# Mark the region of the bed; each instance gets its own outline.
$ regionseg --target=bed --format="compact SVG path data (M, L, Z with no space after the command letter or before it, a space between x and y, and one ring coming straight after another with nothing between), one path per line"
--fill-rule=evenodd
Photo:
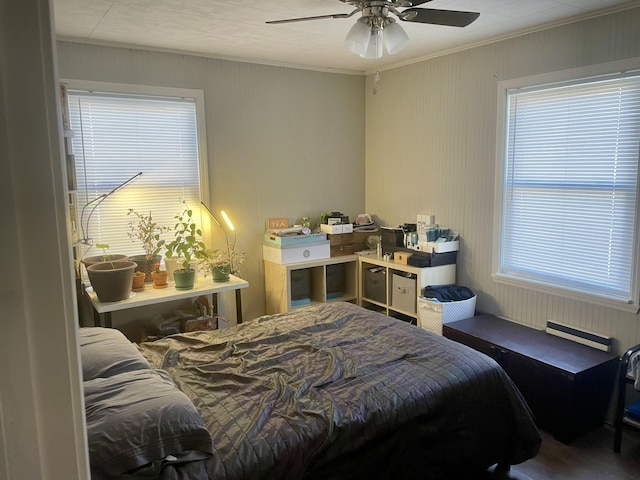
M264 317L227 329L176 334L157 341L133 345L115 330L92 327L80 331L92 479L158 478L163 480L246 479L474 478L496 463L503 469L536 456L541 440L526 403L503 370L492 359L466 347L402 321L347 303L337 302Z

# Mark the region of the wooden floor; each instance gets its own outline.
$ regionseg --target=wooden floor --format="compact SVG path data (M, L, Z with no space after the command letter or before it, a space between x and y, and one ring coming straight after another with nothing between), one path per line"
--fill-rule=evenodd
M640 432L632 429L626 429L623 435L621 454L613 453L613 429L608 425L575 439L570 445L565 445L557 441L549 434L541 432L543 440L540 452L535 458L519 465L513 466L508 474L491 471L486 479L499 480L607 480L640 480Z

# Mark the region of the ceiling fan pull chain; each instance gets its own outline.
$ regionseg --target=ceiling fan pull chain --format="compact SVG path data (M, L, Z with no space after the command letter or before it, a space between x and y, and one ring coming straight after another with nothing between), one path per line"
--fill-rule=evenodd
M377 95L378 91L376 86L378 82L379 82L381 78L380 75L379 70L376 70L376 72L374 76L372 93L373 95Z

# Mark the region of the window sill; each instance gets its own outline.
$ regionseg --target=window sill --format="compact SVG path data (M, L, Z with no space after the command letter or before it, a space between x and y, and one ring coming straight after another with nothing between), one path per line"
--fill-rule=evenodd
M589 303L630 313L637 314L640 309L640 305L607 298L593 294L588 294L580 291L557 287L553 287L545 284L529 280L520 279L506 274L499 273L495 273L491 276L496 283L508 285L556 296L559 296L573 300Z

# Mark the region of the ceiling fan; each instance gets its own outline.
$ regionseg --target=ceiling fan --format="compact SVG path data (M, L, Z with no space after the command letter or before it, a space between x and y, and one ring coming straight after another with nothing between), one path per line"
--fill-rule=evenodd
M401 21L459 27L465 27L477 19L480 14L476 12L457 11L421 8L408 8L430 2L432 0L338 0L343 3L351 5L356 8L349 13L342 13L268 21L267 24L279 24L315 20L348 18L361 11L362 15L348 33L344 43L348 49L364 58L381 58L383 51L383 42L390 54L396 53L407 45L409 38L402 28L390 14L394 15Z

